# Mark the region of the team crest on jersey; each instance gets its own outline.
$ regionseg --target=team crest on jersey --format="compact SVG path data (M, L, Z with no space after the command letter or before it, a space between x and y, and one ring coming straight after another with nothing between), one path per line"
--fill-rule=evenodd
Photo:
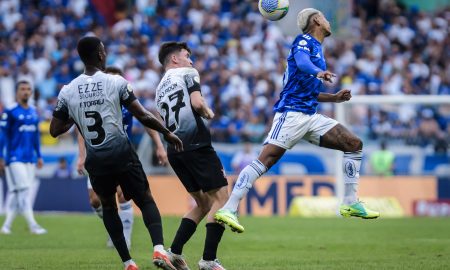
M129 92L133 92L133 90L131 84L127 84L127 91Z
M7 120L8 116L8 114L7 113L3 113L1 118L3 119L1 120Z
M299 45L303 46L307 44L307 41L303 40L302 39L299 43Z
M192 76L191 74L188 74L184 75L184 77L186 84L188 88L192 87L194 85L194 81Z

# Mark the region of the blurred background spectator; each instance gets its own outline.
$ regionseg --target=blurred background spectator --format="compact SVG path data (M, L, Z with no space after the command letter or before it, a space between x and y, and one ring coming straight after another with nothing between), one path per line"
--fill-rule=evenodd
M372 174L380 176L392 176L394 171L394 164L395 154L391 151L387 149L387 144L385 141L381 141L379 150L373 152L370 157L370 163L372 171Z
M217 116L210 122L214 142L238 143L247 140L256 143L261 143L271 123L273 105L281 90L287 52L293 37L284 35L277 24L265 20L258 14L257 1L161 0L54 0L32 1L5 0L0 2L0 87L1 107L7 106L14 101L14 81L27 78L34 86L37 106L43 119L49 119L57 95L62 86L82 72L82 65L76 51L76 42L84 34L95 34L103 40L108 52L107 64L116 66L124 70L126 79L134 84L137 96L149 110L154 106L154 91L162 72L156 56L161 42L172 40L186 41L192 49L194 64L201 74L203 92ZM450 38L449 33L450 7L427 13L392 0L378 1L365 1L355 0L350 20L351 32L346 36L336 35L323 45L329 68L339 76L336 83L325 87L324 91L334 92L342 88L350 88L354 94L380 95L405 95L430 94L448 96L450 92ZM440 151L448 149L450 110L449 105L427 107L408 105L394 106L378 105L369 107L353 106L348 123L363 140L390 140L403 144L431 146ZM333 107L328 103L318 107L321 113L333 117ZM137 126L134 130L136 136L133 140L136 144L142 136L143 129Z
M72 169L68 165L67 161L65 157L60 157L58 161L58 166L55 170L54 175L53 173L53 178L58 179L71 179L72 177Z

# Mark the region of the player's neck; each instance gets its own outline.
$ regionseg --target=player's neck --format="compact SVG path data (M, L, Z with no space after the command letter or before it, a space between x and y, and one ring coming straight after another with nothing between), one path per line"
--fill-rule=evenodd
M325 34L321 30L316 28L316 29L313 30L309 33L308 34L321 43L323 43L323 42L325 38Z
M166 72L171 69L179 68L181 66L179 66L175 64L167 64L165 68L165 70Z
M102 70L99 67L91 65L86 65L85 67L84 74L89 75L87 76L91 76L95 74L97 72Z
M19 101L18 103L22 108L26 109L30 108L29 107L28 101L24 102L23 101Z

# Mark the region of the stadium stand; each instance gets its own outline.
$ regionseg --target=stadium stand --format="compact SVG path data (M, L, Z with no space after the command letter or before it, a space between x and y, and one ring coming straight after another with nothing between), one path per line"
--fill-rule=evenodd
M193 50L195 65L202 75L202 90L216 113L216 117L210 124L215 142L238 143L247 140L260 144L270 125L272 107L282 87L285 59L292 37L286 37L276 24L264 20L257 12L257 1L224 0L220 1L208 0L146 0L124 1L53 0L33 1L5 0L0 2L0 72L1 108L14 102L14 82L23 78L31 81L35 88L34 99L43 121L48 121L60 88L83 71L76 52L76 40L84 34L95 34L105 41L108 53L108 64L124 69L126 78L133 83L138 97L146 107L152 109L154 105L154 92L162 72L156 56L159 43L170 40L185 40ZM369 10L365 5L374 1L355 1L351 24L353 30L350 37L335 37L324 45L329 69L337 73L340 80L324 89L330 93L342 88L350 88L354 94L410 95L423 94L441 95L447 99L450 92L450 61L449 8L428 13L391 1L381 1ZM448 164L448 148L450 137L450 106L421 106L403 105L399 107L379 105L363 110L355 105L348 123L365 141L387 139L400 144L432 148L444 158L432 154L425 158L423 170L429 172L443 162ZM396 161L398 173L410 173L411 156L400 156ZM324 173L327 169L306 156L307 172ZM328 104L319 107L322 114L333 116L332 107ZM144 131L137 125L133 140L137 144ZM61 144L73 144L73 138L69 135Z

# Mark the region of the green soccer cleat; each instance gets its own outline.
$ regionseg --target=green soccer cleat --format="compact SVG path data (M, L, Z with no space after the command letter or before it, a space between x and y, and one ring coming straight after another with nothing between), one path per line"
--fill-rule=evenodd
M350 216L356 217L360 217L364 219L374 219L379 217L380 213L376 211L371 210L364 206L362 202L359 201L351 205L347 205L343 204L340 207L340 214L344 217L352 217Z
M241 233L244 232L244 228L239 222L236 213L231 211L227 209L220 209L215 213L214 218L218 223L224 224L229 226L233 232Z

